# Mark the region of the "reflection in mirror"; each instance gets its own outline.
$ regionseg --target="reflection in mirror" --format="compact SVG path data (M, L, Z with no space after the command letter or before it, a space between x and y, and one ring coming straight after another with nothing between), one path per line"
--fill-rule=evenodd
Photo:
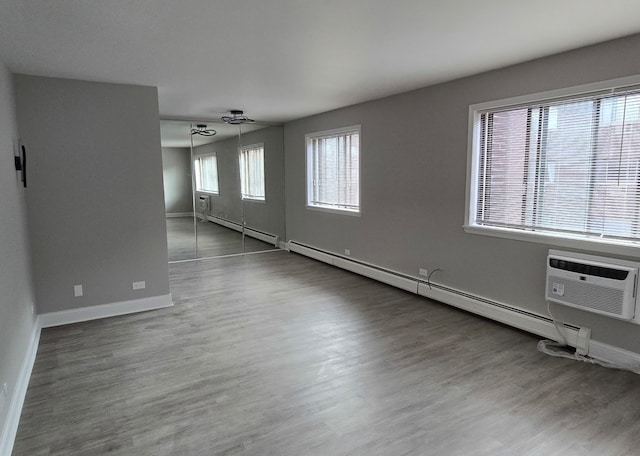
M283 130L282 126L269 126L254 124L240 126L211 122L193 122L162 120L161 125L164 183L169 261L181 261L276 249L284 238L284 173ZM191 134L199 130L216 130L215 135ZM257 145L261 146L261 152L255 150Z

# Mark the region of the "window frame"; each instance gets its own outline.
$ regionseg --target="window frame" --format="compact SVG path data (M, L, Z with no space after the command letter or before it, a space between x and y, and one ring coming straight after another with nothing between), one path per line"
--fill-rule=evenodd
M362 186L362 139L361 124L351 126L343 127L311 133L305 134L305 187L306 191L305 200L305 207L310 210L319 211L342 215L360 217L362 212L362 196L361 192ZM358 210L344 208L312 204L311 197L313 194L313 164L310 158L310 150L309 145L311 140L320 138L333 137L352 133L357 133L359 137L358 158Z
M194 176L193 176L195 191L201 193L218 196L220 195L220 185L218 163L217 159L217 155L214 151L214 153L208 153L194 156L192 161L193 165L193 170ZM198 187L198 180L202 181L202 168L200 162L202 158L214 157L216 165L216 180L218 188L218 191L205 190ZM197 167L196 162L197 160L199 164Z
M240 187L240 194L241 200L262 203L266 203L266 158L266 152L264 143L254 143L256 144L245 145L240 147L238 154L238 164ZM245 151L252 150L255 149L262 149L262 175L264 195L263 197L252 197L244 196L242 192L243 185L242 184L243 180L242 161L242 156Z
M480 118L482 113L491 110L523 107L540 102L578 99L582 96L607 95L618 92L623 93L628 90L639 88L640 75L638 75L560 89L469 105L466 185L465 200L465 217L463 227L466 233L530 242L615 254L636 256L640 255L640 238L636 241L622 240L569 233L536 231L527 231L511 228L482 225L476 224L478 187L479 180L481 131Z

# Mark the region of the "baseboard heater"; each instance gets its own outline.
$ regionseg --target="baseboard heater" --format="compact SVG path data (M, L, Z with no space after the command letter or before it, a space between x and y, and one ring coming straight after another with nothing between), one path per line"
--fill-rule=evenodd
M395 271L345 257L295 241L288 241L288 249L292 252L297 253L378 281L461 309L537 335L543 337L560 341L558 333L550 318L503 303L480 297L460 290L435 283L426 281ZM577 345L579 327L564 324L568 343L573 346Z
M191 212L180 212L178 213L166 213L165 216L167 218L176 218L189 217L193 217L195 213Z
M259 230L249 227L245 227L245 235L273 245L279 248L279 236ZM207 219L212 222L221 225L239 232L242 232L242 224L235 222L222 218L209 215L208 214Z

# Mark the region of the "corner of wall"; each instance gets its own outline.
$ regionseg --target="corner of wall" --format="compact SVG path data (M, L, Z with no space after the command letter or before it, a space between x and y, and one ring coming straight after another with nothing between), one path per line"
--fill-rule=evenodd
M21 410L36 352L40 332L35 315L34 290L30 250L27 232L25 193L20 177L13 168L13 157L18 149L18 129L15 105L13 75L0 60L0 158L2 162L0 169L0 231L4 234L0 239L0 287L2 293L0 303L0 455L10 454L18 424Z

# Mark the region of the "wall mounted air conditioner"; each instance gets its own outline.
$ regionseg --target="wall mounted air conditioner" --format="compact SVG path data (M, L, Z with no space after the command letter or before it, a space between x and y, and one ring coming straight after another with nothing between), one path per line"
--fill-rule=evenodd
M198 211L200 212L204 212L208 210L210 206L210 197L207 195L200 195L198 199Z
M546 299L552 302L624 320L635 320L634 322L640 324L640 315L636 315L636 302L638 273L640 264L622 260L575 253L550 250L547 260L546 289Z

